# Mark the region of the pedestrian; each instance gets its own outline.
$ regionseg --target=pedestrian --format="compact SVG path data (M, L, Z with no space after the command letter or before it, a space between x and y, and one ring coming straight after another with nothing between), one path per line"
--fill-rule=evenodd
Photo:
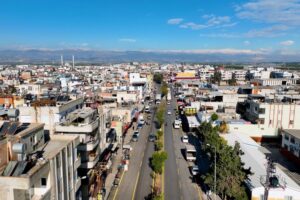
M134 131L134 126L132 128Z

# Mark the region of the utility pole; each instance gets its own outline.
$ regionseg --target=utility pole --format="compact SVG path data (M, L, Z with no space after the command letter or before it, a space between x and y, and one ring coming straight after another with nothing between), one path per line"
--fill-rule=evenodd
M281 180L282 184L280 182L279 178L276 174L276 170L274 162L270 159L272 158L267 157L267 163L266 172L266 176L261 176L261 183L264 187L265 188L264 193L264 200L268 200L269 190L272 188L278 188L280 187L284 189L286 187L286 183L283 179Z

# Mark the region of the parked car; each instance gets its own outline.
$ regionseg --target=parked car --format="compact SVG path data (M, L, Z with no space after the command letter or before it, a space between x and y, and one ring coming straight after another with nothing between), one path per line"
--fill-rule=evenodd
M192 167L191 170L192 175L195 176L199 173L199 167L196 165Z
M188 143L189 142L188 137L189 136L186 135L182 136L182 142L184 143Z

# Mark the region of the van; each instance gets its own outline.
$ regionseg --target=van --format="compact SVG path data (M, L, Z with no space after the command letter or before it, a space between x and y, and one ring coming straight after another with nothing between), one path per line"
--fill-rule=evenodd
M174 123L174 127L175 129L179 129L181 125L181 121L177 120L175 120Z

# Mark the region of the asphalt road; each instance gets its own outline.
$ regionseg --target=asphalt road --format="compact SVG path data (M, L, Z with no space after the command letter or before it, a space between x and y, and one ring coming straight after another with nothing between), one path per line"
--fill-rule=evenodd
M154 151L154 142L149 142L146 144L146 148L142 164L140 171L140 174L134 199L139 200L147 199L151 192L152 183L152 179L150 175L152 171L152 170L150 166L150 159ZM154 117L153 108L152 111L152 118L151 120L147 120L150 124L151 122L151 129L150 127L151 133L155 133L157 131L156 130L154 122Z
M123 200L127 200L138 199L136 198L135 197L136 193L138 184L138 181L142 172L141 171L142 166L144 158L144 156L148 155L149 152L147 152L148 147L148 137L150 130L151 126L147 125L144 125L140 132L139 140L136 142L131 142L129 143L133 149L131 152L130 157L129 167L127 172L125 172L118 189L118 193L116 194L115 199ZM143 186L143 191L145 188L145 193L146 193L151 190L151 186L148 190L147 186ZM147 182L151 182L151 178L149 175L149 181ZM131 135L129 135L125 137L131 137ZM142 193L138 195L143 195ZM145 180L147 179L146 177Z
M168 200L177 200L181 199L181 189L179 185L178 169L176 161L175 149L174 146L172 129L172 124L175 118L174 115L175 102L173 97L171 104L172 105L168 105L166 111L170 109L173 115L169 115L165 114L165 120L167 124L164 128L164 134L165 150L168 154L168 158L165 163L165 168L164 187L165 199Z

